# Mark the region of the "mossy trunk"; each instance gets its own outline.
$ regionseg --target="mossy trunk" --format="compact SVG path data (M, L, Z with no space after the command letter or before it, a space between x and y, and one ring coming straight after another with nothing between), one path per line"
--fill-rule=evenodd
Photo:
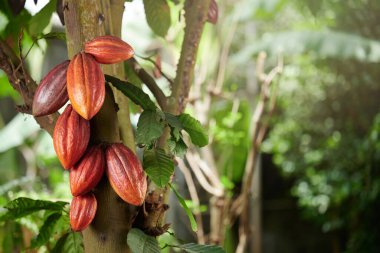
M105 175L101 182L94 191L97 199L98 205L96 216L92 224L83 233L85 252L90 253L102 253L129 252L126 240L128 231L131 227L132 221L132 217L135 213L135 207L128 205L119 198L110 186ZM101 35L112 35L120 37L121 31L121 24L124 7L124 0L65 0L64 5L68 53L70 59L77 53L82 50L85 42ZM120 142L122 136L125 144L134 150L134 144L133 133L129 118L129 114L128 101L117 92L112 92L112 88L106 87L107 94L104 104L100 112L91 121L91 137L93 141L108 142ZM112 65L103 65L102 68L105 73L124 79L124 70L122 64L114 64ZM119 128L119 120L121 123L122 128ZM116 107L121 109L117 112ZM115 104L115 98L118 105Z

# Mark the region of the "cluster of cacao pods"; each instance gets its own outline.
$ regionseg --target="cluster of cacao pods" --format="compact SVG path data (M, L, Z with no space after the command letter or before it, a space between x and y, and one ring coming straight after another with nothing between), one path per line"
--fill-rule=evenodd
M99 183L105 172L111 185L117 194L126 202L133 205L141 205L144 201L147 188L147 181L141 163L135 154L127 147L120 143L94 145L90 145L90 121L98 112L101 108L105 98L105 78L99 64L111 64L120 62L131 58L134 52L130 45L115 36L100 36L86 43L83 51L75 55L71 61L65 61L52 69L42 80L35 93L32 110L34 116L44 116L56 112L70 100L70 102L58 119L54 129L53 140L54 148L63 167L70 170L70 187L73 198L70 209L70 218L71 228L75 231L80 231L84 229L91 223L95 216L97 208L97 202L93 190Z

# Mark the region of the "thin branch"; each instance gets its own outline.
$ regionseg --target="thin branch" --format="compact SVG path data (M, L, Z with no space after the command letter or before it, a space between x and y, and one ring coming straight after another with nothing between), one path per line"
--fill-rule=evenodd
M128 61L128 62L131 67L136 74L152 93L153 94L162 110L166 111L167 107L167 98L161 89L157 84L152 76L140 66L138 62L133 58Z
M267 131L268 125L260 126L261 121L265 111L265 106L270 97L270 87L273 80L276 76L282 72L282 59L280 59L277 66L271 70L269 74L265 76L261 89L260 98L255 110L252 120L253 129L252 130L252 147L249 152L245 168L245 175L241 194L232 205L234 208L238 207L234 213L240 216L239 233L239 238L240 238L236 253L243 253L246 247L247 241L246 239L250 231L249 224L249 194L253 179L254 171L256 164L257 155L262 142ZM270 116L273 113L275 100L272 99Z
M177 73L173 84L171 97L173 98L173 102L171 105L170 112L175 114L180 113L183 111L186 105L190 89L193 79L195 61L204 25L207 19L207 15L210 3L211 0L186 0L184 9L185 11L185 17L186 23L184 39L182 45L180 58L177 67Z
M149 57L145 57L136 55L138 57L144 60L151 62L157 69L164 78L172 85L173 85L173 80L166 75L161 69L160 66L158 66L156 62Z
M34 93L37 87L37 85L24 68L16 70L13 66L20 66L21 62L18 58L14 52L4 41L0 40L0 69L2 69L7 76L11 85L23 98L25 104L21 106L18 106L19 111L25 113L32 114L32 109L31 111L33 101ZM36 122L51 135L53 134L55 123L59 115L58 112L50 115L41 117L35 117Z

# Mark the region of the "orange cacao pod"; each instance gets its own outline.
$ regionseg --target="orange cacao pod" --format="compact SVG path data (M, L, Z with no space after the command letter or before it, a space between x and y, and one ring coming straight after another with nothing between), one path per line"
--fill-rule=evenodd
M109 64L118 63L130 59L134 55L134 51L130 45L119 38L114 36L101 36L97 37L90 41L85 44L85 52L90 54L94 56L97 62L104 64Z
M74 196L82 195L87 193L97 185L101 179L105 170L105 160L104 155L102 149L98 146L94 146L87 149L87 150L78 163L76 163L70 171L70 186L73 197Z
M86 120L81 117L74 111L71 105L68 105L65 110L60 116L57 121L54 129L53 140L54 148L61 163L65 169L70 169L82 156L86 150L90 137L90 123Z
M77 231L81 231L85 229L93 220L95 216L97 208L97 201L94 194L93 193L89 193L87 194L74 197L71 203L70 210L70 223L72 230Z
M113 144L108 146L106 150L106 159L107 165L106 172L110 183L112 187L119 196L125 201L130 204L138 206L142 204L145 198L147 187L147 181L141 164L137 156L127 147L122 144Z
M69 65L67 73L67 87L68 95L74 110L84 118L90 120L100 109L103 104L105 96L105 80L104 75L99 65L91 55L81 52L74 56Z
M68 66L70 61L66 60L55 67L42 79L36 91L34 96L32 108L34 116L43 116L54 113L64 105L68 100L68 96L66 86L66 75Z

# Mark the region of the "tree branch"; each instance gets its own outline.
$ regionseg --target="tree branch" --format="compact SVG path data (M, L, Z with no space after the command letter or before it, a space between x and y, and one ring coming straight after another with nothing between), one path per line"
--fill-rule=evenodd
M204 25L207 19L207 15L209 7L210 0L187 0L185 3L185 19L186 21L185 34L182 46L179 62L177 68L177 72L172 89L171 97L173 102L170 107L170 112L175 114L180 113L183 111L186 105L190 89L193 79L194 67L199 44L203 30Z
M7 76L10 83L13 88L21 95L23 99L25 104L21 106L18 106L18 110L23 113L32 114L32 105L33 101L34 93L37 87L37 85L27 72L18 67L21 63L21 62L12 49L2 40L0 40L0 69L2 69ZM59 115L58 112L50 115L41 117L35 117L36 122L51 135L53 134L54 130L55 123Z
M157 84L152 76L140 66L136 59L133 58L128 61L128 63L132 68L132 69L141 80L148 88L152 93L153 94L162 110L165 111L167 110L167 98L163 92Z

